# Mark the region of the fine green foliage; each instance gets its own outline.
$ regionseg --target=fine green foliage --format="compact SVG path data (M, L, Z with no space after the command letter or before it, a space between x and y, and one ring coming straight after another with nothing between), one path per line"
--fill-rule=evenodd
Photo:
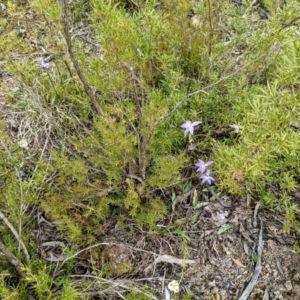
M147 289L142 290L132 289L130 292L125 295L124 296L126 300L133 300L137 299L144 300L148 300L152 299L150 291L147 291Z
M69 30L61 19L63 8L58 1L34 0L21 2L7 1L6 17L0 19L0 53L1 65L7 74L13 76L18 88L8 88L8 101L19 127L13 139L7 138L5 124L1 122L0 174L1 194L0 207L24 240L34 261L38 261L35 244L30 238L33 227L24 207L37 207L44 210L58 225L61 236L78 247L87 247L95 243L107 219L114 218L120 226L130 219L138 228L155 234L157 222L168 216L172 201L163 195L172 188L182 191L187 184L198 184L199 180L194 171L194 163L200 158L214 161L216 184L223 192L242 195L250 194L266 208L275 208L285 213L286 219L285 230L300 230L295 214L297 208L290 195L298 187L300 171L300 97L299 88L300 48L297 10L298 0L291 0L284 5L279 1L260 1L266 14L261 17L253 1L244 1L243 5L237 6L231 1L208 0L122 1L93 0L89 1L71 1L66 14ZM28 287L32 288L39 299L54 299L52 286L64 286L58 299L77 299L77 291L65 276L60 282L52 278L53 269L42 263L27 263L24 255L17 252L17 244L9 229L1 225L0 233L6 246L25 266L25 278L12 283L13 276L0 273L0 293L8 298L16 292L16 299L25 299ZM193 140L195 151L187 151L188 143L180 126L186 120L200 120L204 123L195 129ZM126 295L126 299L148 299L148 292L132 290ZM7 261L0 262L0 267L12 274L14 270ZM239 126L239 132L227 131L233 123ZM93 108L93 99L101 108L103 114ZM66 31L70 34L70 45Z

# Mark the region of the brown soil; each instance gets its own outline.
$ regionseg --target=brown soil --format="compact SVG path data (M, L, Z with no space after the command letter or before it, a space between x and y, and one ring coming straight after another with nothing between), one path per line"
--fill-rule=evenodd
M300 298L300 266L299 255L293 250L293 246L299 239L299 235L295 233L283 233L284 216L275 211L259 209L256 219L254 215L254 206L247 207L245 198L235 199L227 197L222 197L222 206L217 200L211 199L208 205L199 209L194 209L188 204L189 200L183 204L177 213L158 225L158 232L155 236L151 236L145 227L143 231L129 224L120 229L112 219L108 224L105 231L98 238L99 243L75 255L77 260L73 273L78 277L83 277L96 270L108 270L110 275L105 278L114 282L114 290L108 289L100 293L95 288L92 299L120 299L115 292L122 292L131 287L140 287L144 284L160 294L163 289L172 279L180 282L180 293L176 299L184 299L184 295L188 292L193 295L191 299L212 300L234 300L239 298L252 277L257 259L256 253L261 219L263 228L263 250L261 260L262 269L258 281L248 299L253 300L279 299L292 300ZM59 236L55 228L55 223L48 221L40 215L38 230L38 236L43 238L39 241L41 250L44 244L48 244L48 251L53 252L50 257L57 257L59 242L51 250L51 243L44 243L45 240L58 241ZM217 232L229 223L231 228L222 234ZM48 261L49 259L42 252L41 256ZM65 255L61 253L61 261L65 260ZM223 206L226 201L227 207ZM185 260L188 264L184 265Z

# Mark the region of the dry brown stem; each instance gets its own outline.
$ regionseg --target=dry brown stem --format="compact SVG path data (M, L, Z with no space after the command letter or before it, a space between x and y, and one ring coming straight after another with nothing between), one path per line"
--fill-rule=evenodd
M152 264L145 268L145 274L149 273L149 272L155 264L159 263L160 262L165 262L173 264L177 264L183 266L187 265L191 265L196 264L197 261L196 260L184 259L177 258L173 256L169 255L161 255L156 258Z
M23 271L23 266L21 262L8 250L2 242L0 242L0 250L6 258L16 269L18 273L21 278L25 278L25 273Z
M98 103L96 99L95 94L91 86L89 85L84 76L79 65L77 58L73 49L71 38L68 21L67 5L65 0L60 0L62 12L62 23L63 27L64 35L66 42L69 55L75 70L81 82L85 92L89 98L91 102L91 104L93 108L99 115L103 115L104 114L102 109Z

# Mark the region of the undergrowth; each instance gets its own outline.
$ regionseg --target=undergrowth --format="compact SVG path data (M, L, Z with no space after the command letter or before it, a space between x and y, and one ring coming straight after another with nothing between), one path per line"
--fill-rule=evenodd
M3 121L1 133L1 211L18 230L19 238L23 239L30 253L31 262L26 261L9 229L2 225L0 229L4 244L25 266L18 275L5 260L0 263L1 268L8 271L0 273L0 294L8 299L25 299L28 292L37 295L38 299L74 299L85 297L81 290L73 287L67 276L54 278L53 271L47 264L39 262L34 242L30 237L34 226L27 212L29 207L38 207L59 223L58 227L65 240L73 244L72 251L95 243L107 219L115 218L120 226L131 219L138 228L155 232L157 221L167 218L171 208L170 191L182 191L187 184L195 185L199 182L192 165L200 158L213 160L217 188L221 191L238 195L250 194L268 208L275 208L286 213L285 230L300 229L295 217L296 207L292 200L292 193L298 186L300 171L299 165L300 137L298 124L300 109L299 79L300 57L299 25L297 21L298 1L293 0L284 5L279 1L262 1L267 15L263 19L253 1L246 1L238 7L233 1L206 0L202 1L107 1L103 0L73 1L71 6L64 1L34 0L29 2L7 1L0 23L1 64L7 74L12 75L18 87L9 91L8 104L14 107L13 119L19 126L14 140L8 138ZM180 125L186 120L202 120L202 126L195 129L193 141L196 150L188 151L188 139L184 137ZM126 299L134 299L142 290L133 290ZM60 293L53 295L53 286L61 287ZM234 123L238 129L225 131Z

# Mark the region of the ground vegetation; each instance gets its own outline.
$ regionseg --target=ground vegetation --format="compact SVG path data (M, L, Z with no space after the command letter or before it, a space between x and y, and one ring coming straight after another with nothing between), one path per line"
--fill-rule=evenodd
M269 288L268 282L279 280L275 275L259 283L253 297L268 295L274 299L296 299L299 294L299 266L292 263L298 259L300 151L300 105L299 76L300 60L299 1L169 0L160 1L150 0L91 0L87 1L7 0L0 5L0 61L1 69L0 196L0 294L3 299L160 299L241 299L246 282L251 282L251 274L259 269L268 277L277 266L281 275L288 276L283 289ZM269 251L265 259L280 261L287 257L288 261L282 268L280 263L266 266L262 249L262 236Z

